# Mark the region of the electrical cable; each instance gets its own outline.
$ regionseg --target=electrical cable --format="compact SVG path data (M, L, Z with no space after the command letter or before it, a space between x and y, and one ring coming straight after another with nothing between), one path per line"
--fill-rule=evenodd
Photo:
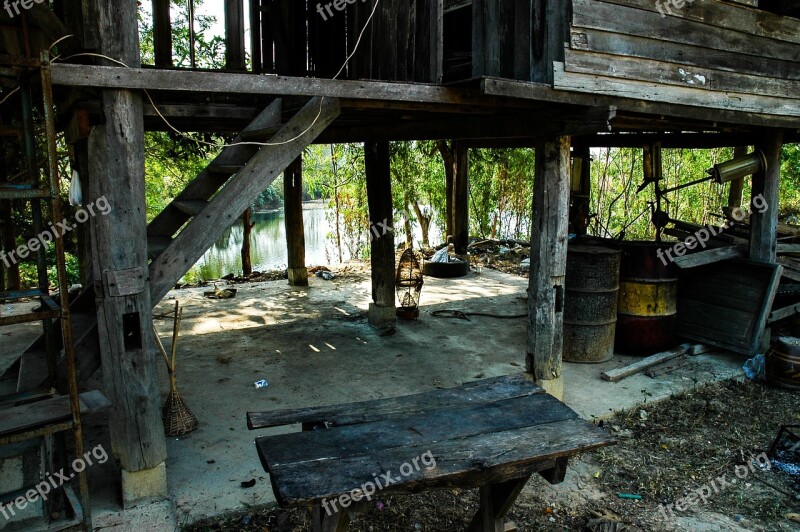
M310 125L301 133L295 137L286 141L272 143L268 142L245 141L228 144L209 142L194 138L179 130L169 122L159 109L147 89L142 89L153 108L164 123L176 134L196 143L219 148L226 148L246 145L266 147L271 146L280 146L292 143L303 137L317 124L322 113L325 97L321 97L319 111ZM346 68L350 60L357 52L364 34L369 26L381 1L377 0L372 11L360 33L352 52L346 58L342 66L332 80L336 80ZM63 58L59 56L54 57L50 62L65 61L78 57L85 56L102 58L127 68L131 67L119 60L101 54L86 52L82 52ZM75 35L66 35L53 43L49 48L50 50L62 41ZM4 103L11 95L19 89L15 89L12 93L8 94L0 103Z

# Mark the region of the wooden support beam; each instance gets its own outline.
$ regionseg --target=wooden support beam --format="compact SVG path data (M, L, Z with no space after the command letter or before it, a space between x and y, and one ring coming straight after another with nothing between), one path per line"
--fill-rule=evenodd
M730 185L728 204L729 209L737 208L741 207L744 182L744 177L733 180ZM747 155L748 151L748 146L739 146L734 148L733 157L736 158Z
M110 207L108 215L90 217L94 283L105 391L112 404L109 419L112 450L123 469L123 493L149 497L166 495L166 477L163 465L167 455L162 422L156 352L151 326L152 308L147 282L146 214L144 171L144 133L141 96L132 90L104 90L101 97L105 123L94 128L89 139L89 188L85 201L89 205L104 197ZM97 0L100 52L135 67L139 64L139 49L136 0L120 0L113 3ZM136 486L126 484L126 479L145 478L149 481ZM145 472L162 471L154 478Z
M506 516L517 498L530 478L530 475L522 478L499 483L481 486L479 490L480 500L479 509L468 526L466 532L505 532Z
M753 175L752 184L751 198L763 197L763 202L769 207L762 213L754 208L750 218L750 258L755 261L775 263L777 256L777 232L779 217L779 194L783 132L779 130L768 130L762 134L756 148L765 154L767 163L766 171Z
M226 69L245 71L246 67L245 32L244 17L244 0L225 0L225 17Z
M153 20L153 33L155 57L155 66L161 68L169 68L173 67L173 56L172 34L170 6L170 0L152 0Z
M308 286L308 272L305 261L305 243L303 213L302 167L302 155L290 165L284 173L284 201L286 236L288 255L288 274L289 284L293 286Z
M249 277L253 273L251 250L251 238L252 230L255 226L255 224L251 222L252 210L249 206L243 214L242 218L243 228L243 237L241 250L242 268L242 273L243 277ZM202 203L207 206L207 201Z
M467 147L458 142L454 142L454 173L452 206L453 210L453 242L456 255L465 258L468 252L469 238L469 152Z
M585 235L588 229L591 194L591 160L590 149L587 145L579 148L573 148L573 154L571 170L570 201L570 223L569 232L579 235Z
M384 232L381 228L378 236L373 236L371 243L372 302L369 308L369 323L376 327L384 327L392 325L396 322L395 289L395 252L393 231ZM367 178L367 191L371 227L394 227L393 216L389 146L389 142L365 143L365 167Z
M570 137L559 137L536 147L536 166L533 207L533 227L531 241L531 262L528 305L529 317L526 363L528 371L533 374L538 384L557 397L563 395L562 366L564 282L565 277L568 235Z

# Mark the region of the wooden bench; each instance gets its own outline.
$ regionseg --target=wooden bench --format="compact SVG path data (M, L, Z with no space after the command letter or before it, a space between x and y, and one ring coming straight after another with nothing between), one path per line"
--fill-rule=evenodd
M314 531L344 531L349 523L348 509L351 503L361 503L386 494L411 493L440 488L480 488L480 508L469 526L470 531L503 532L507 513L532 474L538 473L553 484L563 482L569 455L614 443L604 430L578 418L575 412L530 381L528 375L520 374L473 382L457 387L402 397L324 407L246 414L250 430L302 422L303 432L256 438L256 447L264 468L270 475L274 494L281 507L314 506Z

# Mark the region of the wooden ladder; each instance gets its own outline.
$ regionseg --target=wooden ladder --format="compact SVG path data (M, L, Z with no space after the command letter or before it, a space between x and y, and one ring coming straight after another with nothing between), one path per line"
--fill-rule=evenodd
M152 260L149 269L152 304L156 305L255 200L340 114L339 99L314 97L285 124L281 124L282 102L277 98L218 155L147 227L148 253ZM75 336L79 383L84 384L100 366L99 345L96 315L90 308L74 316L73 332ZM45 382L47 375L42 340L38 339L22 356L20 360L1 378L8 378L11 372L18 372L18 392L33 391ZM70 306L93 306L93 293L90 286ZM262 142L266 145L243 144L239 142Z

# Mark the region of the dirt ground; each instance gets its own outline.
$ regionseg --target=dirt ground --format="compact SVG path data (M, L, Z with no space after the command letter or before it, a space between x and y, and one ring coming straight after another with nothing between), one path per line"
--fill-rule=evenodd
M750 382L729 381L710 385L651 405L643 393L644 406L598 422L619 439L615 446L584 455L571 462L565 483L552 487L539 477L532 478L508 515L520 531L557 530L623 531L712 530L800 531L800 522L792 519L800 510L800 478L789 476L774 467L760 466L754 459L769 448L782 425L800 424L800 394ZM388 496L353 517L350 530L374 532L408 530L447 531L463 530L478 508L477 490L460 491L440 491L408 496ZM199 522L184 528L188 531L310 531L310 511L302 509L253 508L249 512ZM527 248L509 243L507 249L488 245L473 258L473 268L480 266L526 277L528 269L519 263L527 257ZM674 506L683 500L692 503L681 512ZM642 499L621 498L619 494L633 494ZM702 502L696 493L709 493Z
M782 424L800 424L800 397L795 393L748 382L717 383L656 404L645 404L642 408L617 414L603 423L618 439L618 445L585 455L571 463L565 484L550 487L542 478L532 478L508 516L523 531L548 530L634 530L651 531L674 530L736 530L777 531L800 530L800 524L785 517L800 510L800 487L797 480L774 468L753 467L744 478L737 479L737 468L768 449ZM445 531L463 530L477 509L477 491L444 491L408 496L389 496L353 519L352 531L387 531L410 530ZM249 513L194 524L185 531L307 531L311 514L301 509L286 513L278 509L262 510L254 509ZM712 494L683 511L658 509L661 504L667 506L705 486L719 485L722 475L727 481ZM619 499L618 493L641 495L641 500Z
M782 425L800 424L800 394L750 382L732 381L712 384L658 403L647 403L647 394L643 393L643 406L599 422L618 438L618 445L581 456L571 462L565 483L552 487L539 477L532 478L508 515L521 531L562 530L622 531L709 530L800 531L800 523L791 518L800 511L800 481L768 465L760 467L754 459L769 448ZM478 508L477 490L461 491L441 491L409 496L386 496L353 517L350 530L371 532L408 530L447 531L463 530ZM204 521L184 527L188 531L309 531L310 512L303 509L252 508L248 512ZM496 256L483 261L483 266L521 275L528 273L518 265L520 249L505 261ZM685 501L689 506L680 512L674 505ZM642 499L621 498L619 494L632 494ZM698 493L705 494L705 501L699 500Z

